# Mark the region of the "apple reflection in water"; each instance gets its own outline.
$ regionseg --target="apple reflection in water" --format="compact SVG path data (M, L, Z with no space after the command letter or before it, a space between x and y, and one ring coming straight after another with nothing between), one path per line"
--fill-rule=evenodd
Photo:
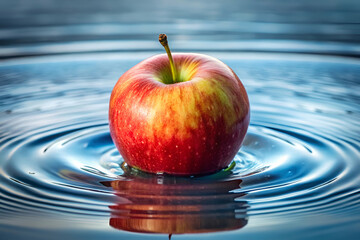
M103 185L113 188L118 197L118 202L114 205L110 206L111 211L110 226L117 229L141 233L164 233L169 234L202 233L240 229L247 224L246 206L246 202L238 199L245 195L241 193L235 193L232 191L240 188L241 180L224 180L188 178L164 177L153 176L148 178L136 177L128 178L121 180L102 182Z

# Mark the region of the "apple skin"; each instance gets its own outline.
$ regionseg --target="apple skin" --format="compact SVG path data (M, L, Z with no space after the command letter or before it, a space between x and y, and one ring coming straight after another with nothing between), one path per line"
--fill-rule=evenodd
M162 54L151 57L141 62L123 74L116 84L111 94L109 110L109 124L111 136L117 148L127 164L143 171L153 173L164 173L183 176L209 174L227 167L238 151L242 143L248 128L250 116L250 108L247 93L239 78L226 64L212 57L206 55L190 53L176 53L173 57L179 82L171 83L172 79L169 61L166 54Z

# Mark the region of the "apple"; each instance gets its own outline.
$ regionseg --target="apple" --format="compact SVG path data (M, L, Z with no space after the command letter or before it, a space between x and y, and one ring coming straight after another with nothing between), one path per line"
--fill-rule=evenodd
M115 85L111 95L109 107L109 124L111 136L120 153L128 165L146 172L187 176L213 173L227 167L231 162L241 146L249 125L250 111L249 101L245 88L233 70L218 59L203 54L187 53L171 54L165 34L160 34L159 39L167 53L154 56L139 63L123 74Z

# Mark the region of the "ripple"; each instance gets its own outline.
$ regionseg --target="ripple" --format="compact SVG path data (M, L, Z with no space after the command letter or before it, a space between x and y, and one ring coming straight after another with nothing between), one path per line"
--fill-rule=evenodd
M116 229L138 232L179 233L212 232L238 229L246 227L252 218L279 217L285 219L290 216L300 218L325 214L349 214L360 205L359 149L358 133L360 132L358 102L354 100L354 91L358 88L349 89L345 83L352 82L359 72L358 61L334 63L319 58L289 61L283 58L269 60L261 57L250 59L232 56L224 59L244 80L252 104L251 123L243 145L234 160L234 167L209 176L185 178L175 178L170 176L145 174L126 167L109 134L107 119L108 97L118 73L113 70L120 66L121 72L142 58L129 60L113 58L104 62L93 60L89 61L19 63L0 67L1 75L12 79L11 73L16 72L16 80L26 76L27 81L13 84L25 84L14 89L10 81L0 87L9 91L0 93L0 101L8 105L1 116L0 145L1 212L5 214L30 214L52 213L81 218L98 217L109 218L109 225ZM69 77L62 71L53 71L60 66L79 74L71 81L59 81ZM343 81L336 81L338 70L333 67L347 69L348 73ZM33 93L26 88L34 89L31 82L45 86L41 95ZM47 76L53 72L51 79L44 78L34 79L40 76ZM313 81L325 77L328 83ZM95 79L99 76L105 81L100 84ZM98 69L96 73L85 71L93 68ZM346 220L338 219L336 223L341 224ZM292 75L284 75L284 68ZM19 98L19 94L27 95L24 99ZM219 221L208 221L215 218Z

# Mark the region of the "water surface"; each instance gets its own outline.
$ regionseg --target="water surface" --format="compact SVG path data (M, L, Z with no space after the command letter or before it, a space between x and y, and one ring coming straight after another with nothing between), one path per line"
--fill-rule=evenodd
M145 3L116 5L112 0L100 6L95 3L62 5L55 11L53 2L36 6L23 4L21 9L4 0L9 12L2 10L0 29L0 183L0 232L3 239L123 239L167 239L170 233L173 239L330 239L356 238L360 233L360 109L360 69L358 37L359 21L353 1L347 1L340 5L334 0L325 6L305 1L307 5L286 3L260 4L244 1L231 9L214 2L197 7L193 2L188 11L178 4L153 6ZM204 177L178 178L145 174L134 171L125 166L110 137L107 116L110 93L118 78L128 69L145 58L163 52L156 40L159 31L169 33L174 51L197 52L213 55L228 64L238 75L247 89L251 105L251 123L243 145L234 160L234 168ZM159 17L150 21L152 14Z

